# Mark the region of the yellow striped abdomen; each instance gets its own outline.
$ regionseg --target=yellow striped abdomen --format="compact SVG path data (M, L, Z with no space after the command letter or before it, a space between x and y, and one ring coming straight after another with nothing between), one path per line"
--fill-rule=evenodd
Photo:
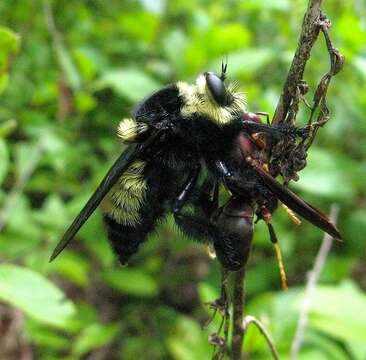
M144 178L143 172L145 167L145 161L138 160L131 164L127 171L121 176L119 180L112 188L103 201L101 206L102 206L103 211L120 224L125 225L133 226L140 222L140 209L143 204L146 194L147 188L147 184Z

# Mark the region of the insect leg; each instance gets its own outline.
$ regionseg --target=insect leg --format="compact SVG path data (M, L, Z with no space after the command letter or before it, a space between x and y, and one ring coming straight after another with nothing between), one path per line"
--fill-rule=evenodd
M172 209L176 223L183 232L190 237L200 241L212 243L217 230L214 224L210 222L209 216L207 216L209 209L212 211L210 204L208 204L208 200L206 192L209 190L210 184L206 183L201 189L201 193L198 201L188 201L189 198L193 191L196 184L200 169L200 167L196 167L192 172L185 186L174 202ZM188 203L194 207L194 212L189 212L183 207ZM197 213L203 213L203 216Z
M201 168L200 165L196 165L192 171L186 184L181 192L175 200L172 210L174 214L179 213L182 208L191 194L197 182L198 176Z
M270 125L269 113L267 112L257 112L254 114L258 115L263 116L267 119L266 120L267 125Z
M183 189L174 202L172 210L176 224L183 233L189 237L201 242L212 244L214 244L219 231L213 222L210 221L210 215L218 209L213 207L214 205L212 200L210 200L210 195L213 185L207 178L200 190L200 194L197 200L188 200L193 191L196 184L199 170L199 168L192 171L191 175ZM187 203L193 207L193 212L186 209L184 207Z
M222 160L218 160L214 163L214 167L218 176L219 176L233 195L243 198L250 197L253 191L257 189L257 179L256 174L250 171L250 173L236 172L231 172L226 164Z
M278 243L278 240L272 225L270 222L267 222L267 226L269 231L270 239L274 247L279 268L281 277L281 282L283 290L287 290L288 289L287 284L287 279L283 261L282 254L280 247Z
M211 218L211 217L217 210L219 206L219 198L218 200L219 191L218 180L213 178L209 176L204 182L201 187L201 189L197 201L194 202L197 206L201 210L205 217Z
M216 188L217 188L216 182L211 179L207 178L201 187L198 199L189 201L188 200L195 187L197 180L199 169L195 169L192 173L182 191L178 196L175 201L172 209L176 224L183 233L189 237L198 241L214 245L220 231L210 219L212 214L217 211L218 202L215 202L215 198L218 196ZM184 208L184 205L188 202L193 208L193 212ZM214 199L211 201L211 193L214 189Z
M278 141L284 138L294 139L298 137L304 138L303 137L310 132L305 126L305 128L301 128L294 126L289 125L283 126L276 126L269 124L265 124L259 123L252 121L244 120L242 122L243 128L246 132L250 134L259 133L263 133L269 136L273 139Z

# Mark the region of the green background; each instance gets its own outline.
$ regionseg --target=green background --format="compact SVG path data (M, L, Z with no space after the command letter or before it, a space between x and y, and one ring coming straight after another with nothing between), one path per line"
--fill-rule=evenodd
M207 257L205 248L182 237L168 218L125 269L117 265L108 244L100 213L96 212L80 232L72 246L50 265L48 259L55 244L122 149L115 133L118 123L145 96L164 85L178 80L193 81L199 72L208 70L219 71L221 60L227 56L229 78L238 80L247 96L249 110L273 113L295 48L307 2L303 0L186 1L142 0L77 1L1 0L0 5L0 327L0 357L19 360L21 352L32 353L35 359L210 359L212 350L207 341L208 335L218 328L218 317L206 329L201 328L210 315L203 302L215 299L219 292L219 267ZM300 173L300 181L290 186L308 201L328 213L332 203L340 205L339 226L345 242L334 244L313 299L300 359L366 359L366 263L365 244L366 222L366 120L366 6L363 0L326 0L323 8L333 24L331 34L334 43L347 58L344 70L332 80L328 96L332 117L311 149L307 168ZM323 237L322 232L307 223L297 227L280 208L273 219L283 251L290 289L287 293L282 291L274 254L263 224L256 225L254 244L246 275L247 305L246 312L261 319L271 334L282 357L287 359L293 338L305 283ZM313 51L305 76L312 90L328 68L328 55L321 36ZM245 350L251 359L269 359L269 351L256 329L250 329L246 337ZM299 117L299 121L306 119L307 112L304 108Z

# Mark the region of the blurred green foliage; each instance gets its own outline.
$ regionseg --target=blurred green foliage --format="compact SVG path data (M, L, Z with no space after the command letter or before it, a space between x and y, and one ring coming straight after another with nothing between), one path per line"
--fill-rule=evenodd
M152 0L106 1L55 1L1 0L0 8L0 300L24 312L24 342L37 359L151 359L209 359L212 351L207 342L208 335L218 328L219 318L206 328L201 328L209 314L202 302L213 300L219 291L219 270L216 262L211 262L202 247L181 237L169 218L148 241L126 270L118 267L108 245L100 214L96 213L79 233L77 241L54 263L48 264L49 255L60 236L121 150L115 135L117 124L145 96L165 84L179 80L192 81L199 72L206 70L218 71L221 60L227 56L229 77L240 81L248 99L249 110L274 111L296 44L306 4L305 0L177 1ZM300 359L364 359L366 355L366 263L365 244L366 222L366 120L366 6L363 0L324 0L326 13L333 22L332 35L334 43L347 57L346 67L332 82L328 96L332 119L320 132L300 181L292 186L310 202L326 211L334 202L340 205L339 227L346 241L335 244L321 277L321 282L313 300ZM247 313L259 317L270 331L283 358L288 356L298 316L304 283L322 238L322 233L307 223L297 228L279 208L274 221L284 254L290 285L288 294L281 291L276 262L264 226L258 224L247 276ZM306 71L306 78L312 89L328 67L328 56L322 38L316 45ZM249 329L244 346L251 359L268 359L269 353L262 338L255 329ZM299 117L304 120L308 112L305 108Z

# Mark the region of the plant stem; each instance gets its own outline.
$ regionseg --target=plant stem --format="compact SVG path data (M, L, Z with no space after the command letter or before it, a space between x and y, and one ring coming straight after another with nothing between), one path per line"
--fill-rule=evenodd
M245 266L238 270L235 274L234 285L233 308L233 333L231 351L233 360L240 360L242 356L242 352L244 332L243 324L244 304L245 299L244 288L245 270Z
M277 124L285 121L287 115L292 101L296 98L296 94L299 82L303 79L306 64L310 56L311 50L319 34L320 29L319 25L321 13L321 8L322 0L309 0L308 7L303 19L302 29L299 40L297 49L295 54L286 79L281 96L278 103L273 119L273 123Z
M275 347L272 339L262 323L259 320L252 316L246 316L243 322L243 327L244 331L246 331L249 325L252 324L256 326L265 339L270 349L273 359L277 360L279 359L279 355Z

